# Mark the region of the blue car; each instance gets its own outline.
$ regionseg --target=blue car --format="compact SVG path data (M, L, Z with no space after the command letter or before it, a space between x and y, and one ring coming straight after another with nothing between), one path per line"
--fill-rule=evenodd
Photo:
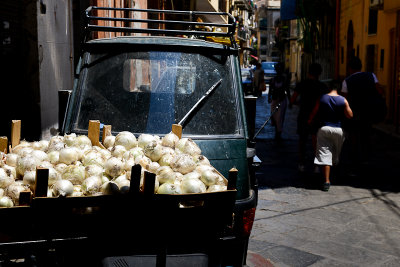
M253 92L253 88L252 84L253 80L253 72L254 70L250 68L242 68L241 71L242 84L243 92L247 95L254 93Z
M264 71L264 78L266 83L269 83L269 81L272 77L276 76L277 72L276 74L275 65L279 62L262 62L261 64Z

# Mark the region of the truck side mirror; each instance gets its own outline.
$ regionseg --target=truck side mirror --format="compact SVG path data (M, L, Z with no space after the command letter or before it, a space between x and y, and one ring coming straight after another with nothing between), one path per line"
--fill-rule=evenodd
M69 102L72 91L73 90L59 90L58 93L58 102L59 106L58 115L58 131L63 134L64 130L65 117Z

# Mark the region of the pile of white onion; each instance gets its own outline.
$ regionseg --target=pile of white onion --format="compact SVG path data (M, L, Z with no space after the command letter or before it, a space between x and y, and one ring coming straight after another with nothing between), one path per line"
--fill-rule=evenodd
M92 146L90 139L86 136L73 134L53 137L48 141L44 140L33 142L22 141L18 146L14 147L10 153L1 155L0 168L0 207L11 207L18 204L20 191L33 190L37 167L49 168L49 184L48 197L67 196L82 196L108 194L129 190L130 180L130 172L133 165L140 164L142 168L142 186L144 170L156 174L155 192L161 194L180 194L222 191L227 189L227 182L202 154L200 149L196 143L188 137L180 139L172 132L161 138L155 135L142 134L136 138L131 132L124 131L115 136L107 136L103 142L106 149L96 146Z

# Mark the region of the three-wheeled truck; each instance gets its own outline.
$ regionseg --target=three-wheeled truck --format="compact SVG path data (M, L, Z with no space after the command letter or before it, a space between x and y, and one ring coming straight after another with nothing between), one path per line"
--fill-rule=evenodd
M236 20L228 13L89 7L86 11L86 35L82 47L82 54L76 70L74 87L68 98L61 134L74 133L88 135L88 121L95 120L100 123L100 129L110 125L114 135L122 131L129 131L138 136L142 133L163 136L171 131L171 125L182 127L182 136L194 140L208 160L228 181L228 190L222 192L180 195L164 195L154 194L154 175L148 173L143 191L139 190L138 167L133 166L130 190L125 194L85 197L49 198L39 194L33 196L28 206L0 210L3 217L13 218L12 229L17 229L10 239L2 238L0 245L0 255L11 258L22 253L26 264L41 266L97 266L240 266L246 263L247 247L257 204L257 185L255 177L254 144L250 141L247 125L245 102L242 87L237 45L234 39ZM209 23L197 19L205 15L223 17L230 23ZM101 11L118 11L127 17L104 17L99 15ZM98 32L107 32L112 38L96 38ZM132 18L134 14L143 14L144 19Z

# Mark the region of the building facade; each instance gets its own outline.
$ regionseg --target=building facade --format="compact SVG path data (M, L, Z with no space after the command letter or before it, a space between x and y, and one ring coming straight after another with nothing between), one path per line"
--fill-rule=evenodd
M339 75L342 79L348 74L347 61L353 56L357 56L361 59L364 71L374 72L384 90L388 109L387 122L395 125L398 133L399 123L399 93L400 87L399 82L400 63L399 59L400 45L400 1L396 0L355 0L351 1L341 1L340 10L339 51L338 56Z

